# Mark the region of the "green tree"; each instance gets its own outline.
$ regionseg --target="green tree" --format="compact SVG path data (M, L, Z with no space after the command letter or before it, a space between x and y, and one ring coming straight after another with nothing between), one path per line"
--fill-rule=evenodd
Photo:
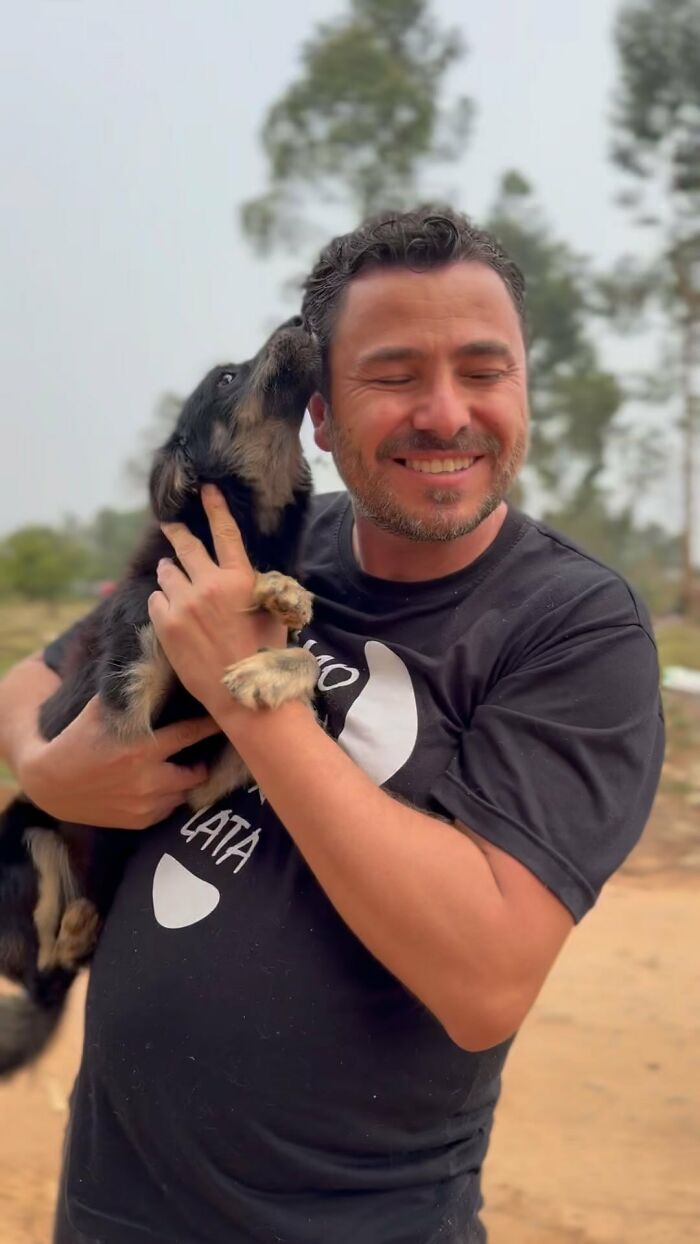
M296 244L309 235L308 208L316 200L351 208L353 220L385 207L399 207L413 203L420 194L425 197L428 172L435 165L458 157L464 149L472 114L472 102L462 97L447 105L444 100L447 72L466 53L458 31L441 28L431 15L427 0L350 0L349 12L333 22L320 24L301 50L301 74L269 109L260 136L268 167L269 189L240 208L244 233L262 254L281 244Z
M601 367L590 331L592 287L587 265L565 243L554 236L538 208L530 183L516 170L504 174L487 225L524 271L527 283L527 329L529 352L529 385L533 415L528 472L545 494L553 512L565 509L568 515L598 500L599 479L603 470L612 424L624 398L619 383L610 372Z
M620 77L613 114L613 159L626 177L627 188L620 199L636 223L654 231L655 257L645 268L628 259L622 263L604 289L610 306L629 322L649 303L663 310L668 331L662 366L671 383L668 391L675 394L683 442L682 603L688 613L693 607L693 535L697 450L700 437L700 141L700 5L697 0L633 0L620 8L614 32Z
M44 526L30 526L18 530L6 538L0 547L0 581L6 590L34 600L54 600L70 592L76 582L85 575L89 567L88 553L76 540Z

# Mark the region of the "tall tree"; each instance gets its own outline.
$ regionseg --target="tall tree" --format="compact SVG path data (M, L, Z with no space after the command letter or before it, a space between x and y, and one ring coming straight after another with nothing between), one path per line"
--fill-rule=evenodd
M472 103L464 97L445 103L446 78L450 68L466 54L458 31L441 28L431 14L428 0L350 0L348 13L332 22L320 24L301 50L301 74L269 109L260 136L268 167L269 185L265 193L241 206L241 224L250 241L263 253L280 244L297 243L309 234L308 209L317 200L351 208L353 220L385 207L401 207L426 194L429 170L462 154L472 117Z
M693 610L693 539L698 443L700 439L700 3L696 0L632 0L621 7L614 30L620 77L613 114L613 159L628 179L623 201L636 222L654 230L657 245L655 260L645 272L628 261L608 285L612 303L625 312L652 301L663 310L671 330L672 352L666 351L665 370L674 365L683 437L682 495L683 499L682 561L682 599L685 612Z
M529 466L552 514L564 509L570 515L593 504L600 505L600 481L613 420L624 398L616 378L601 366L590 330L592 283L587 265L565 243L554 236L539 210L530 184L517 170L505 173L487 224L523 270L526 277L529 355L529 384L533 414Z

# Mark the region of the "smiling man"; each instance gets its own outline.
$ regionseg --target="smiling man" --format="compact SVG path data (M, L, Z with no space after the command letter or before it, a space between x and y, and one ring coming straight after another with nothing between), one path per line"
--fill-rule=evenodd
M315 597L314 619L299 639L319 660L319 720L300 702L256 713L231 700L221 681L227 667L287 640L283 630L249 612L254 575L233 522L217 490L204 490L217 561L181 526L166 528L181 567L166 559L150 604L151 619L172 667L241 753L256 781L197 815L174 807L138 845L103 933L91 976L84 1055L73 1107L57 1226L57 1244L231 1244L465 1244L486 1239L480 1219L480 1178L507 1051L568 935L642 832L656 788L663 750L656 653L647 613L625 581L567 540L510 506L506 494L526 453L528 420L522 276L492 238L452 211L427 209L373 220L327 246L307 281L303 313L322 345L323 383L310 405L317 444L332 453L349 493L316 499L306 539L304 581ZM36 740L35 709L57 678L36 660L9 676L2 693L9 754L34 801L67 820L140 828L162 817L167 766L158 740L126 749L103 739L96 705L50 745ZM148 794L136 817L124 794L144 772ZM60 640L44 656L60 672Z
M401 577L420 578L423 563L432 578L464 565L493 540L505 517L503 500L525 455L528 419L525 351L519 315L508 288L494 270L474 258L423 271L369 266L349 286L335 312L340 322L332 339L327 310L317 326L324 348L326 398L316 395L310 407L319 446L330 451L353 500L356 548L362 565L372 572L376 548L376 574L386 574L385 558L395 551ZM315 317L313 284L306 299L308 315ZM514 292L520 290L515 271L508 265Z

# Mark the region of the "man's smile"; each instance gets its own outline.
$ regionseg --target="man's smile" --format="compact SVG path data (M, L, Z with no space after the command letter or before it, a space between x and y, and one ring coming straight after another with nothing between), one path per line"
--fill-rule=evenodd
M476 463L480 461L483 455L442 456L427 456L421 457L399 458L392 459L395 464L417 473L433 475L465 475Z

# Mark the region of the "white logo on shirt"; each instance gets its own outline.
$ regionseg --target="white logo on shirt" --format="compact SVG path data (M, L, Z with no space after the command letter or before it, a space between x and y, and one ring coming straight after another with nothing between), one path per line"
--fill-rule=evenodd
M413 753L418 733L418 716L416 698L409 671L402 659L383 643L370 639L363 648L369 676L364 688L348 711L337 742L377 785L381 786L401 769ZM217 887L199 877L166 852L158 863L153 880L153 903L156 920L163 927L172 929L186 927L203 919L215 909L221 897ZM231 809L220 810L208 816L209 808L195 813L179 831L188 844L209 853L218 866L230 861L236 875L248 862L260 838L261 830ZM360 670L335 660L331 655L314 653L321 670L317 686L326 693L351 685L359 679ZM310 651L318 642L310 638L303 646ZM258 791L261 804L265 797L254 785L250 791Z
M214 911L220 900L220 892L217 887L199 877L166 852L161 858L154 873L152 895L155 918L162 927L172 929L186 927L203 919ZM229 861L233 864L233 874L238 873L248 861L259 841L261 828L253 828L250 822L230 809L222 809L207 817L208 808L195 813L179 831L190 847L198 844L200 851L209 851L219 866ZM201 817L207 818L197 824Z

